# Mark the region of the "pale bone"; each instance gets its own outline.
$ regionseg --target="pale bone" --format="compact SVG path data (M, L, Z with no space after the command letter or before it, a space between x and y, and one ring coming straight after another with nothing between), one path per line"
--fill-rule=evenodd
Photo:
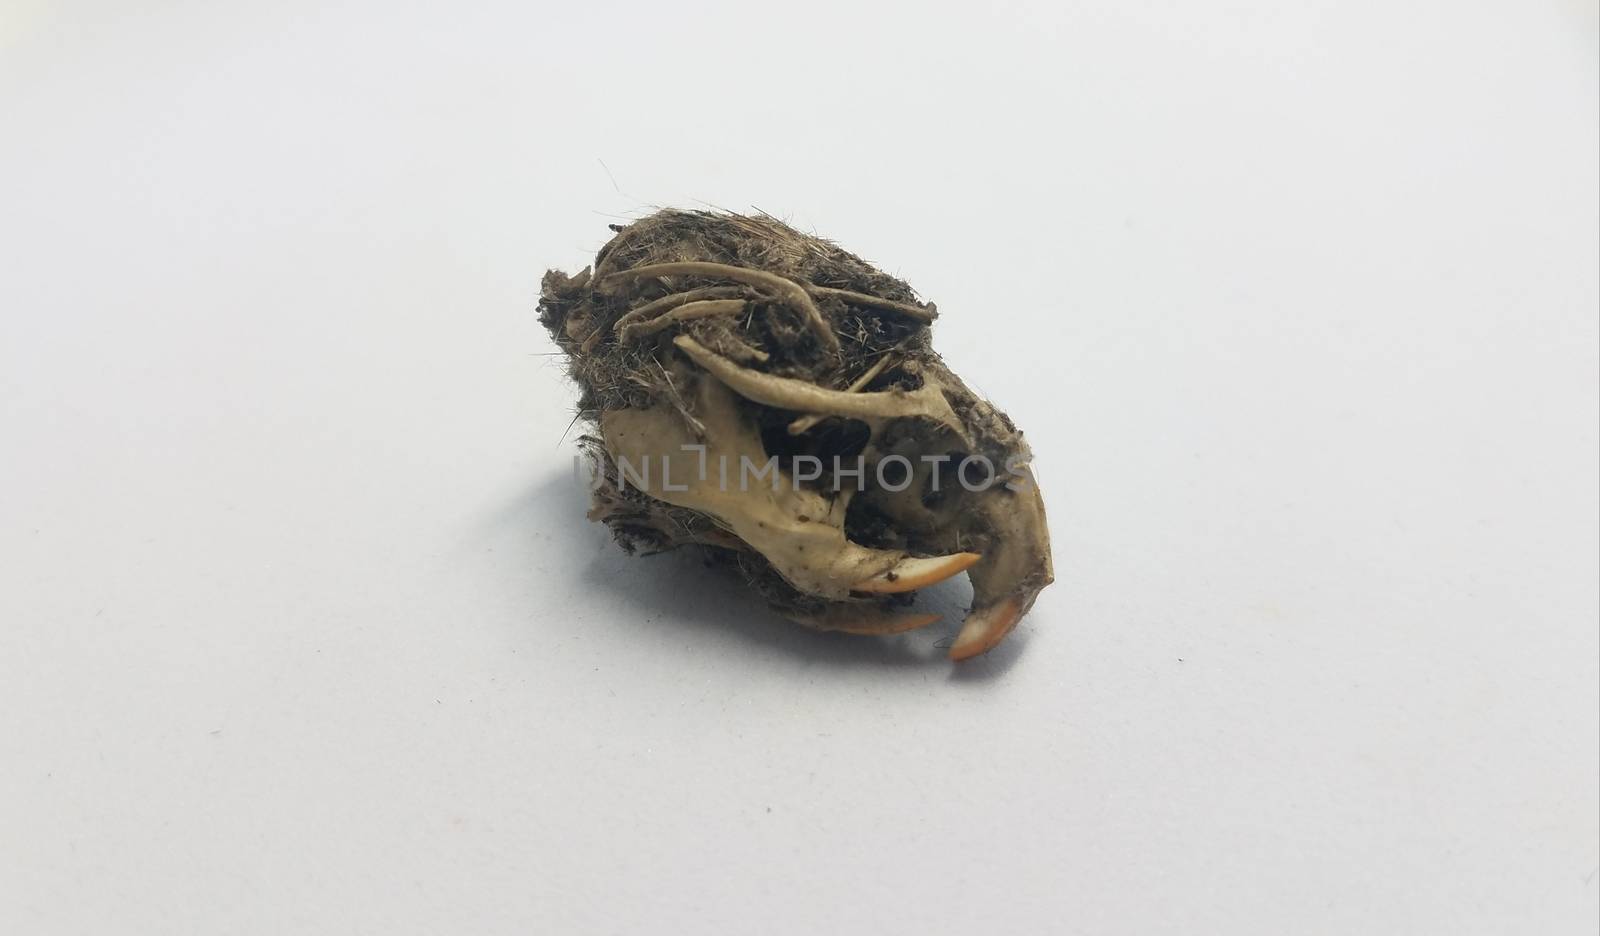
M697 288L671 294L643 304L629 311L618 319L611 328L620 335L630 324L649 319L686 303L711 299L736 298L746 291L741 287L712 286Z
M725 315L736 315L746 310L747 302L741 299L708 299L684 303L656 317L636 322L623 329L620 334L621 341L629 341L661 331L676 323L697 319Z
M847 599L854 585L884 577L905 562L914 562L920 572L929 561L897 551L870 549L848 541L842 528L852 489L827 494L797 486L792 478L778 469L772 481L742 476L744 463L765 467L768 461L755 427L741 420L733 393L720 381L701 379L689 394L698 419L706 428L702 442L682 422L663 407L606 411L601 418L602 437L613 462L651 468L631 475L627 481L656 499L706 514L765 557L779 574L804 593L831 600ZM728 465L726 483L715 466ZM696 449L683 448L700 444L706 446L703 454ZM704 464L708 477L699 475Z
M840 298L845 301L873 308L893 311L926 323L931 323L937 316L937 308L932 306L924 308L879 297L847 290L810 284L802 285L815 296Z
M874 426L890 419L916 417L931 420L965 439L965 432L936 383L930 382L913 391L894 389L869 393L855 393L826 389L805 381L782 377L742 367L706 348L686 334L674 339L674 343L697 364L743 397L764 405L805 413L861 419Z
M854 393L862 390L886 369L891 360L891 355L885 354L866 371L846 388L846 392ZM824 415L812 413L795 419L786 429L790 435L801 435L828 417Z
M841 350L837 337L806 289L794 281L766 271L711 262L697 261L682 261L639 266L608 274L606 280L611 282L650 276L692 275L728 279L768 289L798 311L827 350L836 354Z

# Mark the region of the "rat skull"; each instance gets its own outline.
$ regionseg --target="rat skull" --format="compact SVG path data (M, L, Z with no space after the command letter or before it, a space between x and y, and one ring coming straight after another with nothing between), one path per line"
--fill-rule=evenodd
M826 241L804 235L769 217L665 210L617 231L592 268L572 277L553 271L545 276L540 318L566 353L582 392L579 415L595 428L584 440L596 466L591 518L607 523L625 548L655 551L696 544L735 564L781 614L811 627L862 634L891 634L930 624L938 616L898 612L906 593L967 571L975 601L949 654L957 660L985 652L1006 636L1053 577L1044 511L1022 436L1006 416L966 387L933 352L928 332L936 307L917 302L909 287Z

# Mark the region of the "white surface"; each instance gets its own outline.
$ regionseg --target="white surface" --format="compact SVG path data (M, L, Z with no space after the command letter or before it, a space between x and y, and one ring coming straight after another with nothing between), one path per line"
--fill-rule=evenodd
M1593 3L1236 3L858 7L652 4L409 10L388 5L18 4L0 11L0 931L8 933L1594 933L1597 913L1597 40ZM1051 510L1059 579L1002 652L954 671L933 646L955 623L886 643L811 634L786 626L690 557L627 560L586 520L571 474L570 391L532 312L541 272L583 267L613 221L657 204L763 207L880 262L939 303L938 347L1029 432Z

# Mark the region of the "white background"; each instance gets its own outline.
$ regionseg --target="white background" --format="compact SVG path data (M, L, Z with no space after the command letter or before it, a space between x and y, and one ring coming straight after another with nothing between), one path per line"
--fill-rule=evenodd
M1583 2L695 4L6 3L0 10L0 925L4 933L1594 933L1600 872L1597 827L1597 11ZM967 594L944 590L952 617L926 632L883 641L811 634L785 624L691 555L628 560L584 514L572 469L571 390L533 313L541 272L581 269L618 222L659 205L761 207L883 264L941 306L936 342L956 369L1017 419L1036 449L1060 578L1001 651L959 668L941 658Z

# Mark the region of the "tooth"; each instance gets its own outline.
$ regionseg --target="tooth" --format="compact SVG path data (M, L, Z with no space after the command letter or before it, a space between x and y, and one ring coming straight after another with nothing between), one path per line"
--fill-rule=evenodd
M902 614L885 611L873 605L858 605L842 603L830 605L819 615L792 617L796 622L820 630L841 632L856 635L888 635L901 633L929 625L940 619L940 615L935 613Z
M963 660L987 652L1000 642L1015 626L1021 615L1021 608L1018 599L1012 598L990 607L974 609L967 617L955 642L948 651L951 660Z
M978 553L957 553L943 556L904 559L888 570L851 586L852 591L883 594L906 592L931 585L951 577L969 568L983 558Z

